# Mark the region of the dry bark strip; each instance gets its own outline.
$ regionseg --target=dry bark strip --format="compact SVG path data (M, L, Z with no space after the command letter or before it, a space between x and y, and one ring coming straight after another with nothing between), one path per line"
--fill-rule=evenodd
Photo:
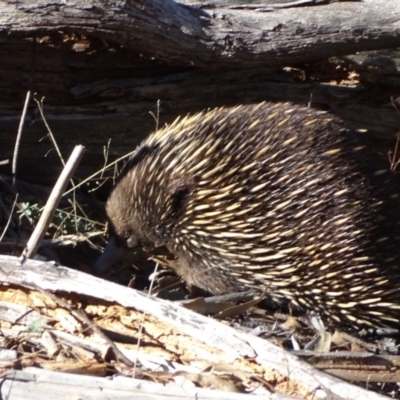
M336 2L316 7L301 7L274 9L269 7L243 10L228 8L198 8L184 5L171 0L135 0L125 1L97 0L89 1L71 0L67 2L26 1L22 2L3 0L1 5L0 31L28 35L40 29L45 31L64 30L95 36L107 41L117 42L127 48L135 50L172 64L209 67L214 66L241 66L252 67L270 65L283 65L322 59L336 55L350 54L359 51L400 46L400 2L392 1L389 9L387 0L365 0L361 2Z
M152 324L164 324L164 330L169 340L173 339L170 335L176 335L182 345L187 342L182 339L187 336L195 353L216 359L220 356L224 363L251 363L258 371L270 371L277 377L284 378L286 387L293 393L293 387L297 387L297 394L304 398L329 398L374 399L383 399L382 396L364 390L318 371L265 340L239 332L217 321L194 313L176 304L147 296L130 288L123 287L77 271L29 259L23 267L15 257L0 255L0 277L4 288L27 288L33 292L37 289L62 293L74 299L85 299L85 304L95 303L124 306L130 314L143 313L143 332L152 332Z

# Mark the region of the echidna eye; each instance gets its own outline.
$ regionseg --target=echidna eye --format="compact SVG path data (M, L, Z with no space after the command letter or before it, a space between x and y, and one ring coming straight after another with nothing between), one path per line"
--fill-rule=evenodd
M137 238L134 236L129 236L126 240L126 246L129 248L133 248L138 247L138 243L139 245Z

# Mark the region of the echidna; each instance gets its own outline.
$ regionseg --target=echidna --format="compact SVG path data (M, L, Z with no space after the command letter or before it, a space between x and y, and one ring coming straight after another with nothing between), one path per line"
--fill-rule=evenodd
M136 151L122 171L107 203L107 212L115 239L120 246L131 247L149 245L156 247L165 246L176 258L176 272L187 282L217 295L249 288L266 291L271 300L280 303L290 303L292 307L314 310L336 323L357 326L400 327L400 188L386 161L360 142L359 133L352 132L344 123L330 114L290 104L261 103L206 111L178 120L150 136Z

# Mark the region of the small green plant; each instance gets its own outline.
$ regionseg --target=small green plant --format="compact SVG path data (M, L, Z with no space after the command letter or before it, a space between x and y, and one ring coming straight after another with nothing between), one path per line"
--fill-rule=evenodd
M86 217L83 217L75 214L71 211L57 209L54 215L52 223L53 223L52 227L56 229L56 235L61 233L63 235L80 233L91 232L96 228L96 223ZM28 219L31 225L35 225L38 221L41 213L41 209L37 203L23 202L19 204L19 209L17 213L21 222L24 217Z
M17 212L18 215L19 213L19 219L21 220L25 217L32 223L38 221L38 220L40 216L40 209L37 203L33 204L32 204L28 202L23 202L19 204L20 208Z
M43 321L40 320L40 319L32 321L30 324L27 325L27 332L34 333L42 333L45 327Z
M83 233L92 231L96 228L95 223L87 218L77 215L72 212L68 212L64 210L57 209L55 214L53 220L54 225L57 226L57 232L63 235L74 233Z

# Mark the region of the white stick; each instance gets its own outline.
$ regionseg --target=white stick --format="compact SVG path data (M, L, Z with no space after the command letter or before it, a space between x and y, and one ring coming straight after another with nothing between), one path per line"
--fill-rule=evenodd
M50 195L45 207L37 224L21 256L22 258L21 262L25 262L25 259L34 257L51 221L55 211L66 188L68 183L81 159L85 150L85 146L79 145L74 148L74 149L69 159L57 181Z

